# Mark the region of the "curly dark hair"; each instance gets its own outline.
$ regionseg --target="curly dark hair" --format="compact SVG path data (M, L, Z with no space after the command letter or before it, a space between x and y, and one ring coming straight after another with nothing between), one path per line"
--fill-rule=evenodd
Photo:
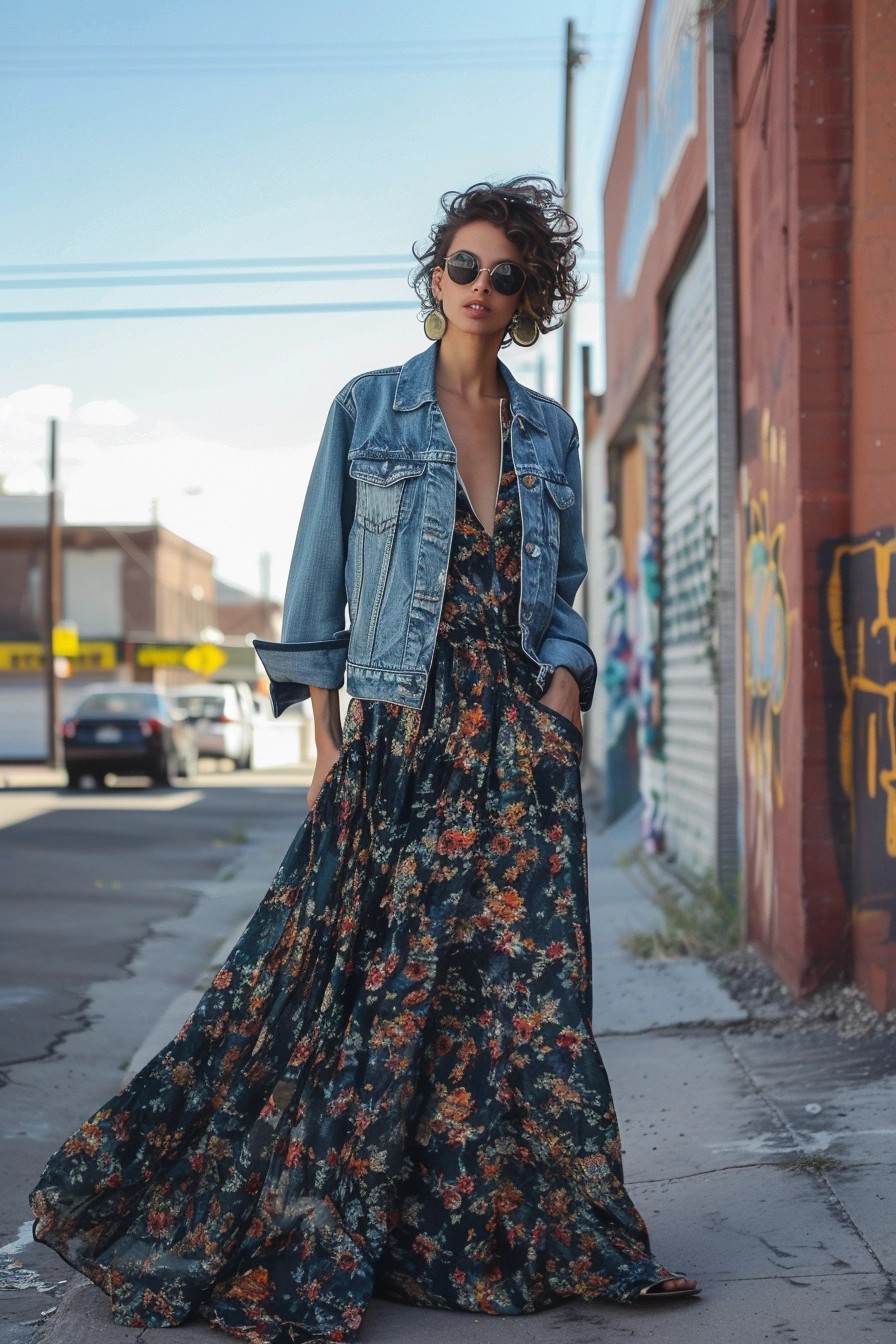
M588 282L576 272L580 233L578 223L562 208L562 195L552 179L541 176L519 176L502 183L479 182L462 192L446 192L441 198L442 217L432 227L427 245L414 245L413 252L419 266L410 278L425 316L435 305L432 289L432 273L449 252L456 232L466 223L482 220L498 225L519 250L527 277L522 293L522 306L533 317L542 333L562 325L560 319Z

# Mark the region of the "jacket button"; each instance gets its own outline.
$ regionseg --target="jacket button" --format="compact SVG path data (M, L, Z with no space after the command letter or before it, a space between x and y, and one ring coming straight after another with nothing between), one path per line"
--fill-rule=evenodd
M535 485L536 477L532 474L525 474L522 479L525 486L530 488Z
M541 553L538 545L530 541L526 543L524 548L526 553L527 554L533 557L538 557Z

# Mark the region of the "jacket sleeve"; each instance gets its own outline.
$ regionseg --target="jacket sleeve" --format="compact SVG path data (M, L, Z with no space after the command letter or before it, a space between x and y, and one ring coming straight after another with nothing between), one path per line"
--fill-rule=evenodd
M582 486L578 436L574 427L566 453L564 468L567 479L575 494L574 503L560 511L560 535L557 580L553 613L539 651L540 660L549 665L567 667L579 682L581 709L586 710L591 707L597 676L597 666L594 654L589 646L586 622L573 606L574 599L587 573L587 565L582 527Z
M309 697L310 687L339 688L344 679L349 633L346 627L346 565L349 535L355 509L355 483L348 473L348 451L354 427L354 405L350 392L342 392L332 404L310 478L298 528L286 589L281 644L257 639L253 643L271 683L271 704L277 717L289 706Z

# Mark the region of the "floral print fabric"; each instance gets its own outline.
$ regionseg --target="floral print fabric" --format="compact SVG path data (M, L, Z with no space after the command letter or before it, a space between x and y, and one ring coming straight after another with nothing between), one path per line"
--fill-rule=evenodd
M506 443L493 538L479 525L460 484L454 540L435 657L422 711L375 701L350 701L341 754L248 927L178 1036L53 1155L32 1197L36 1235L103 1288L121 1325L163 1327L199 1314L235 1338L259 1344L354 1340L371 1294L422 1305L495 1313L532 1312L571 1296L628 1301L668 1272L651 1256L646 1227L624 1188L620 1143L610 1089L590 1024L591 980L585 837L578 768L580 733L560 714L539 704L534 670L518 647L520 512L512 461Z

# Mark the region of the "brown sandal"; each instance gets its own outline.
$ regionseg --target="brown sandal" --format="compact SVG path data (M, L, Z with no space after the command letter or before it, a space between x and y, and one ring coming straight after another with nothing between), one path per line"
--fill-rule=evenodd
M641 1289L638 1297L650 1300L662 1300L667 1298L696 1297L700 1295L702 1290L699 1286L686 1289L666 1289L662 1285L673 1280L688 1277L680 1275L670 1275Z

